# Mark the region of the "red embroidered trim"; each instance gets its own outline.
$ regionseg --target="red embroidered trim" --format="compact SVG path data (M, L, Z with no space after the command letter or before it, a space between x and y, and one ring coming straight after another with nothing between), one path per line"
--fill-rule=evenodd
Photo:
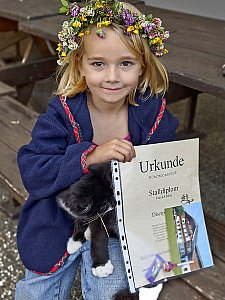
M59 262L58 261L50 271L46 273L34 271L31 271L39 275L45 276L49 276L53 274L55 272L62 266L69 255L70 254L66 251L62 258L61 258Z
M60 98L60 100L66 113L68 116L70 121L73 128L74 134L77 141L79 144L81 141L81 139L79 131L79 127L78 123L76 123L74 118L66 102L66 97L61 95ZM88 171L87 165L86 162L86 156L96 148L96 145L93 144L90 148L83 152L81 158L81 165L84 173L87 173Z
M94 145L94 144L90 146L87 150L82 153L81 160L81 164L83 171L85 174L88 173L88 168L86 162L86 158L87 154L91 153L97 146L98 145Z
M155 122L149 133L148 141L150 139L154 132L157 128L158 127L161 120L164 114L166 106L166 99L164 99L166 98L162 99L162 102L159 113Z
M73 128L73 131L76 139L79 144L81 141L80 135L79 132L79 127L77 123L75 121L73 115L72 115L68 106L66 102L66 97L61 95L60 97L59 97L65 111L68 116L70 121Z
M59 98L64 109L69 118L70 121L73 128L73 131L76 139L79 144L81 142L81 138L79 132L79 128L78 123L76 123L74 118L70 111L70 110L66 102L66 97L61 95ZM55 272L62 266L69 255L68 251L66 251L62 258L56 263L50 271L46 273L34 271L30 270L33 272L39 275L46 276L52 275ZM84 167L86 164L85 165L86 156L84 156L84 157ZM90 148L81 155L83 156ZM86 169L88 173L87 165L86 168ZM90 149L90 151L88 153L92 151ZM83 169L83 164L82 167Z

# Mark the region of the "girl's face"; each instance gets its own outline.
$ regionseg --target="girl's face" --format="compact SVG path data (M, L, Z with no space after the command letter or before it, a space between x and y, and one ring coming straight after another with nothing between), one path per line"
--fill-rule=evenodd
M94 28L89 35L84 36L84 53L80 65L80 73L85 77L87 85L91 93L92 101L96 104L104 105L113 104L120 104L124 103L128 94L129 94L137 87L139 78L141 74L141 66L135 55L128 49L117 34L111 28L104 28L105 36L103 39L96 35L96 28Z

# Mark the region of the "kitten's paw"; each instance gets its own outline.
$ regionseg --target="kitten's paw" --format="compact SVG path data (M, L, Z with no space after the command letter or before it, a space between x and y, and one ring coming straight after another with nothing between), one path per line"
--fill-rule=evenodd
M85 236L86 240L91 240L91 232L89 226L84 233L84 238Z
M92 268L92 272L94 276L101 277L106 277L113 273L113 268L114 270L113 264L112 266L110 259L105 265L99 266L95 268Z
M74 241L72 237L68 240L67 246L67 250L69 254L74 254L82 245L83 244L79 241Z

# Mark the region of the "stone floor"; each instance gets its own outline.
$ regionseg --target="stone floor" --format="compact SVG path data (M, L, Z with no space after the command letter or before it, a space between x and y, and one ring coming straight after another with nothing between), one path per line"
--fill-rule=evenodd
M225 223L225 167L225 103L224 99L220 99L202 93L199 97L194 127L196 130L195 136L200 138L200 182L203 205L205 212L215 217L221 222ZM18 280L23 277L23 267L19 258L16 246L16 229L18 220L12 220L0 211L0 299L9 300L13 299L15 284ZM46 102L52 91L52 80L46 80L36 84L30 103L37 111L44 111L46 108ZM184 115L186 104L186 99L169 106L170 110L180 119L180 126L178 131L182 133ZM82 299L80 288L80 282L78 278L72 292L72 299L77 300ZM9 193L0 185L0 203L9 200Z

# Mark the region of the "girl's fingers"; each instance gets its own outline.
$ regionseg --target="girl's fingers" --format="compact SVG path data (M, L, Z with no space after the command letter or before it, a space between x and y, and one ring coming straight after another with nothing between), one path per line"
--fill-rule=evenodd
M135 151L133 146L132 143L126 140L123 140L121 139L114 142L112 149L113 151L115 156L117 157L113 158L123 162L128 162L132 160L135 156Z
M136 158L136 155L134 147L132 143L126 140L122 140L123 144L124 142L123 146L127 149L128 153L127 153L129 155L126 155L126 154L125 152L125 156L127 159L126 161L131 161L135 156Z
M87 155L86 160L87 164L99 163L104 162L111 160L117 160L123 162L129 162L136 156L134 148L131 142L121 139L113 139L111 140L98 146L97 148Z

